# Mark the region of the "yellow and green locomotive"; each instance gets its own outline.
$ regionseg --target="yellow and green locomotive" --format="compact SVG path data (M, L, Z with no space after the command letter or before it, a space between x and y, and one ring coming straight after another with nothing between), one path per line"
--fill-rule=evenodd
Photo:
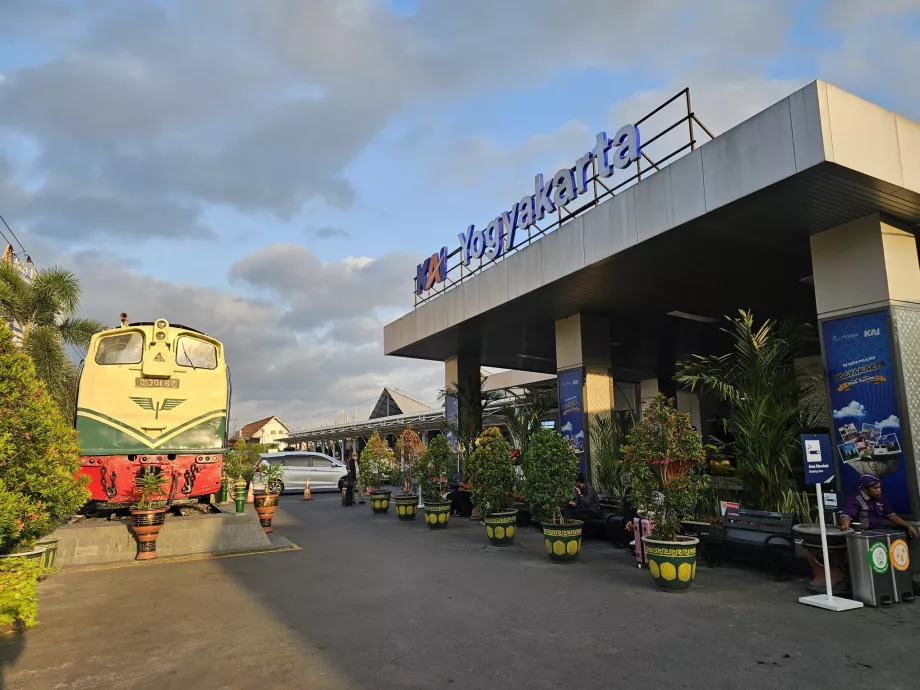
M227 422L230 399L230 376L221 342L197 330L159 319L153 322L128 323L127 314L121 314L121 327L94 334L81 369L75 423L81 446L81 473L90 477L91 507L123 507L138 501L134 479L148 467L169 476L169 497L178 502L208 496L220 489L222 457L227 447Z

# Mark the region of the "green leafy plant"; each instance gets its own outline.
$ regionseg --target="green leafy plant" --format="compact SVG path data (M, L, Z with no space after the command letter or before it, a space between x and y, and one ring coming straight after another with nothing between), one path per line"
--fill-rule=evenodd
M563 524L562 506L572 498L576 476L578 471L578 461L569 444L558 432L542 427L532 435L527 453L523 455L522 467L524 475L523 492L535 519L544 523Z
M147 467L135 478L135 485L136 493L139 498L137 505L138 510L156 509L165 497L168 490L169 483L167 475L155 468Z
M731 404L731 413L725 425L732 439L724 444L725 451L735 459L735 474L742 482L747 492L746 502L753 508L776 510L791 483L792 467L801 457L800 434L815 425L814 406L805 403L815 397L815 388L820 385L820 375L813 368L797 369L795 359L801 353L803 343L815 340L811 327L788 319L780 321L766 320L758 327L751 312L741 310L738 317L726 317L729 325L721 330L732 337L735 347L727 354L719 356L694 355L679 363L675 380L693 390L700 389L712 392Z
M409 425L400 435L397 441L395 454L397 461L397 470L399 475L393 485L402 485L402 493L406 495L411 493L411 481L413 473L419 459L425 451L425 447L419 437Z
M447 490L449 483L449 478L456 470L456 455L451 448L447 438L443 435L438 435L430 441L426 450L418 459L414 470L414 474L418 481L424 503L443 502L443 495Z
M262 456L267 450L266 446L253 443L247 443L244 439L240 438L235 441L232 451L225 455L223 474L231 479L242 478L248 483L252 482L255 472L255 468Z
M544 396L538 395L529 395L522 400L512 405L506 405L499 409L498 415L508 430L515 446L523 455L529 446L529 441L534 432L541 426L541 419L546 412L546 401Z
M641 513L649 517L653 525L651 538L671 542L678 534L681 519L692 516L697 503L709 484L705 471L705 456L697 433L694 429L689 414L678 411L673 401L659 393L646 409L641 420L630 432L625 454L630 480L632 502Z
M15 630L23 630L35 624L38 606L37 597L37 582L42 570L39 560L18 557L0 559L0 629L10 627Z
M264 487L265 493L275 493L277 488L282 484L284 477L284 471L281 463L273 463L268 460L263 459L257 466L255 471Z
M484 517L503 510L509 506L515 478L515 471L511 456L511 447L501 434L498 428L493 427L483 432L476 442L475 447L469 459L470 478L476 507Z
M75 477L80 467L77 433L68 424L36 375L32 360L13 345L11 333L5 324L0 320L0 553L13 553L31 549L36 540L48 534L83 505L89 498L86 476Z
M457 452L460 462L462 474L466 475L468 459L474 450L477 440L483 431L483 421L486 408L502 399L502 392L485 390L486 376L471 373L458 382L454 382L438 392L438 400L445 402L450 397L457 399L457 416L456 420L446 419L444 426L444 431L453 435L457 443Z
M26 281L12 265L0 261L0 322L9 319L18 322L22 330L22 351L32 359L36 374L43 382L42 389L54 400L65 419L72 419L75 409L78 373L76 367L66 354L65 344L86 350L93 334L105 329L104 324L91 319L75 318L81 294L80 282L71 272L59 267L51 267L38 270L31 281Z
M390 473L394 466L394 453L383 438L375 431L362 451L359 460L360 473L366 484L374 490L380 490L390 479Z
M605 415L598 415L590 422L590 445L592 460L595 465L595 479L599 488L603 492L616 497L624 496L628 483L627 468L617 426L613 417Z
M813 524L818 520L817 510L818 511L817 505L813 505L810 497L807 491L797 491L789 487L783 494L776 511L795 514L798 523Z

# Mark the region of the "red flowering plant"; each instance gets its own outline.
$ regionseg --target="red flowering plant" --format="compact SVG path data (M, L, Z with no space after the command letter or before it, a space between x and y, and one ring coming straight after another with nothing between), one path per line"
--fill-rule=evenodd
M412 476L416 471L420 459L425 451L425 446L410 424L400 435L397 441L395 454L402 481L402 495L408 495L412 494Z
M651 538L663 541L673 541L679 533L680 520L693 515L695 505L708 485L705 469L705 456L698 433L693 429L689 414L677 410L673 401L659 393L644 411L640 422L630 431L625 452L625 460L630 479L631 501L643 515L649 518L652 524Z

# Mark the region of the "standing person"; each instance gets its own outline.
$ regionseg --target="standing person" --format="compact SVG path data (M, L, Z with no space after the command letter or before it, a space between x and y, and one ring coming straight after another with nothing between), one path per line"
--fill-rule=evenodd
M349 480L353 483L354 489L361 505L365 503L363 489L360 482L360 477L358 471L358 456L356 452L352 452L351 456L346 463L346 468Z

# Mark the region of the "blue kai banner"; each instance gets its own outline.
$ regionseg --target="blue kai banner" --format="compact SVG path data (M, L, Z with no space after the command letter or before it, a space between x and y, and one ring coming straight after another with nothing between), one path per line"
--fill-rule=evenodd
M557 373L558 382L561 434L576 453L583 454L585 448L583 386L582 370L578 368ZM582 457L582 466L584 462Z
M822 327L831 401L834 448L840 460L842 488L846 494L857 490L859 476L866 473L873 474L881 479L884 494L896 512L909 515L911 507L902 450L900 420L887 310L875 312L824 322Z

